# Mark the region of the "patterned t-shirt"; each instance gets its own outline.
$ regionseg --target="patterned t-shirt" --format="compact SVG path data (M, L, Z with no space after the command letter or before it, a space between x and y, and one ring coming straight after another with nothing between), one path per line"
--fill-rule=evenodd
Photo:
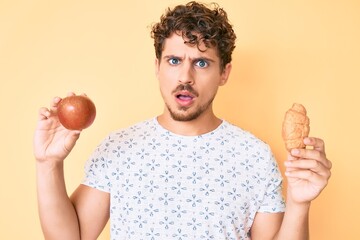
M197 136L180 136L161 127L155 117L128 128L111 133L97 148L86 163L84 184L111 193L110 222L111 239L161 240L168 239L212 239L221 240L250 239L249 234L256 212L283 212L285 207L281 191L282 178L269 146L251 134L223 120L220 126L212 132Z

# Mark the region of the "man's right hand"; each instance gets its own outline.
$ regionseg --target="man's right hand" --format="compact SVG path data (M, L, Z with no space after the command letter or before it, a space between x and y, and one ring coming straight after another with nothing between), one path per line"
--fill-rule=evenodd
M51 103L50 108L42 107L39 111L38 123L35 131L34 138L34 153L35 157L38 162L53 161L53 163L64 160L68 155L75 145L76 142L80 135L81 131L75 130L68 130L62 126L58 119L57 112L57 107L62 98L56 96ZM74 95L72 92L68 95Z

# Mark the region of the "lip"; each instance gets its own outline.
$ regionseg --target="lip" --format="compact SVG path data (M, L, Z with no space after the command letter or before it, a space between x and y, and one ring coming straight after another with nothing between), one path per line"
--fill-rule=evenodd
M196 96L190 92L185 90L181 91L179 91L174 94L176 101L178 104L184 107L188 107L189 106L193 103Z

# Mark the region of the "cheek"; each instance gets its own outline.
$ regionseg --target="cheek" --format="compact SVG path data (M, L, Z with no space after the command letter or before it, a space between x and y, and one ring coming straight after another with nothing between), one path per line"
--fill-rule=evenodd
M163 70L159 72L158 76L158 80L161 88L165 90L165 89L169 89L168 90L176 87L177 81L177 77L176 71L168 71L163 69Z
M170 82L171 81L167 81L167 80L163 79L165 78L159 80L159 85L160 91L163 97L170 96L171 96L171 92L172 92L174 88Z
M200 88L201 90L202 95L207 96L212 96L217 92L218 86L218 85L213 84L209 83L207 84L203 84L202 86L198 86L199 90Z
M203 101L207 101L206 102L210 100L210 99L214 99L214 98L217 93L217 89L214 89L207 91L205 96L204 97L205 100Z

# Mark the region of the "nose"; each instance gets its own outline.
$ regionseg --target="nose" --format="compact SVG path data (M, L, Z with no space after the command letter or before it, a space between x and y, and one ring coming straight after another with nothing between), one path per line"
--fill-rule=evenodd
M184 84L188 84L192 85L194 82L194 76L193 69L189 63L185 63L187 64L183 64L179 70L179 74L178 79L179 83Z

